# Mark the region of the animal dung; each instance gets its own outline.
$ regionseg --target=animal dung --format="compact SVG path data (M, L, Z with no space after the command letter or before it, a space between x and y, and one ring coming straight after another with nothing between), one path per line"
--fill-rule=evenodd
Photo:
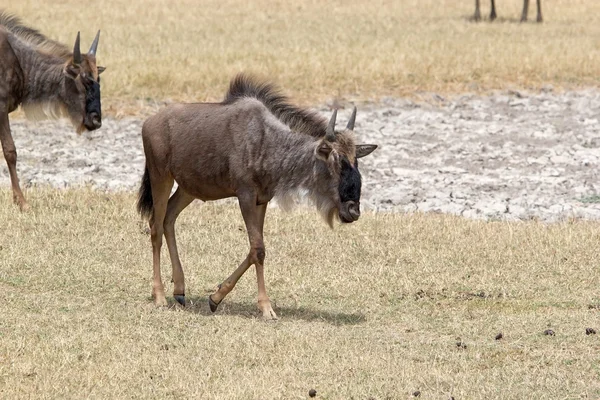
M552 329L548 329L544 331L543 334L547 336L555 336L555 332Z
M309 397L316 397L316 395L317 393L315 389L310 389L309 392Z
M459 349L467 349L467 344L462 341L458 341L457 340L456 345Z
M499 333L495 336L495 340L501 340L503 338L503 334L501 332Z
M413 396L415 397L419 397L421 394L421 392L417 390L418 391L413 392Z
M591 335L596 334L596 330L592 328L586 328L587 329L585 331L586 335Z

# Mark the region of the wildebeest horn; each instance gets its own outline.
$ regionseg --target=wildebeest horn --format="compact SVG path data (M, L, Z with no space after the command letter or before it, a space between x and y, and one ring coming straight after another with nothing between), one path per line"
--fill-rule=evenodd
M325 137L328 141L333 142L336 140L335 133L335 126L337 114L337 109L334 109L333 113L326 130L326 135Z
M82 61L81 57L80 46L80 32L78 32L75 42L74 46L73 55L73 61L75 65L79 65Z
M353 131L354 129L355 121L356 117L357 109L358 108L354 107L350 118L347 125L347 129Z
M99 29L92 44L88 52L88 54L93 55L95 56L96 54L98 43L99 41L100 31Z

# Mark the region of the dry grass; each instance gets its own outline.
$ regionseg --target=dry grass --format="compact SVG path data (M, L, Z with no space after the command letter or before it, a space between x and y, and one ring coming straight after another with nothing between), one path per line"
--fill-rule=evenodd
M188 308L155 309L150 302L151 254L148 236L142 233L132 194L106 195L83 190L70 191L28 190L33 211L21 215L12 204L10 190L0 190L2 231L0 243L0 398L212 398L284 399L305 398L312 387L322 399L386 399L409 398L419 389L422 398L454 399L596 398L600 396L600 338L596 335L585 336L585 327L599 328L600 303L597 249L600 238L597 223L574 221L562 224L478 222L440 215L368 214L357 223L330 231L311 210L286 214L270 209L266 227L268 288L281 320L274 324L261 322L255 311L256 281L251 269L214 316L208 311L207 298L214 285L226 277L245 254L247 243L240 214L234 206L195 203L182 214L177 233L188 281ZM557 333L554 337L541 335L550 326ZM163 275L167 282L171 269L166 261ZM498 331L504 334L503 340L493 340ZM467 344L466 350L455 345L460 340Z
M473 0L428 0L322 1L312 0L284 1L186 0L174 2L161 0L105 0L100 4L88 5L76 0L45 1L33 0L5 0L2 6L22 16L27 23L66 43L72 42L78 30L82 30L83 43L88 44L99 27L103 30L98 59L108 68L103 83L105 110L118 114L124 102L135 106L167 100L221 100L230 77L240 71L249 71L274 79L296 98L306 102L317 102L336 97L352 100L369 99L387 95L413 94L417 91L457 92L512 87L539 87L549 83L559 87L597 85L600 74L600 2L585 0L552 0L544 3L545 23L518 24L522 0L498 1L500 21L476 23L468 21L474 10ZM485 16L490 4L483 0ZM531 15L536 15L532 4Z

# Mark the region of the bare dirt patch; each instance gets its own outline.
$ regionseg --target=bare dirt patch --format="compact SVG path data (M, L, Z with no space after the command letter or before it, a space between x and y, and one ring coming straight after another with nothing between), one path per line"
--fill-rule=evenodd
M550 221L572 218L600 219L600 92L593 89L555 94L549 87L540 93L505 91L488 96L466 95L446 98L430 93L422 93L420 101L390 98L382 102L359 106L356 131L361 142L379 144L380 148L360 165L364 180L363 207L383 211L415 211L448 213L473 218L520 220L535 218ZM20 120L11 121L19 155L18 167L23 186L49 185L60 188L85 185L102 190L136 190L143 170L144 159L141 141L141 118L105 119L103 129L77 137L67 123L51 121L39 124ZM10 184L6 164L0 162L0 180L3 185ZM339 114L343 122L351 110L347 108ZM320 110L328 116L330 111L323 106Z

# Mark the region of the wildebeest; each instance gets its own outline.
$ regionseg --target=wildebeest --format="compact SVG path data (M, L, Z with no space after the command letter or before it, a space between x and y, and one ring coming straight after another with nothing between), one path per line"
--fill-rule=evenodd
M529 0L524 0L523 8L521 16L521 22L527 21L528 12L529 4ZM476 22L481 20L480 4L480 0L475 0L475 12L473 18ZM490 20L494 21L497 17L495 5L495 0L491 0L491 5ZM543 22L542 14L541 9L541 0L536 0L537 4L537 22Z
M232 80L225 98L221 103L203 103L170 105L144 122L142 133L146 164L139 193L138 210L142 216L149 217L153 255L153 296L156 305L166 305L166 300L160 270L160 252L164 233L171 258L175 300L185 305L185 287L183 270L178 255L174 230L175 221L181 211L196 198L207 201L237 196L249 238L250 250L246 258L232 274L220 284L217 291L209 297L210 309L215 312L219 304L251 265L256 265L258 289L258 306L264 319L277 319L266 292L263 273L265 254L263 239L263 225L268 202L274 198L284 202L299 191L305 191L332 227L336 217L344 223L356 221L360 215L361 176L359 172L357 159L371 153L377 145L355 145L353 133L356 115L355 107L345 130L335 132L336 110L328 122L316 112L296 107L271 84L240 74ZM169 198L174 182L179 185L175 193Z
M14 201L22 210L26 208L27 204L20 187L16 169L17 154L10 128L8 115L21 104L28 117L37 118L66 116L70 119L78 133L88 130L98 129L101 125L101 111L99 77L104 68L96 65L96 55L100 32L99 30L87 54L80 54L80 33L77 34L74 47L72 52L64 45L48 38L36 30L26 26L16 17L5 12L0 12L0 139L10 175Z

